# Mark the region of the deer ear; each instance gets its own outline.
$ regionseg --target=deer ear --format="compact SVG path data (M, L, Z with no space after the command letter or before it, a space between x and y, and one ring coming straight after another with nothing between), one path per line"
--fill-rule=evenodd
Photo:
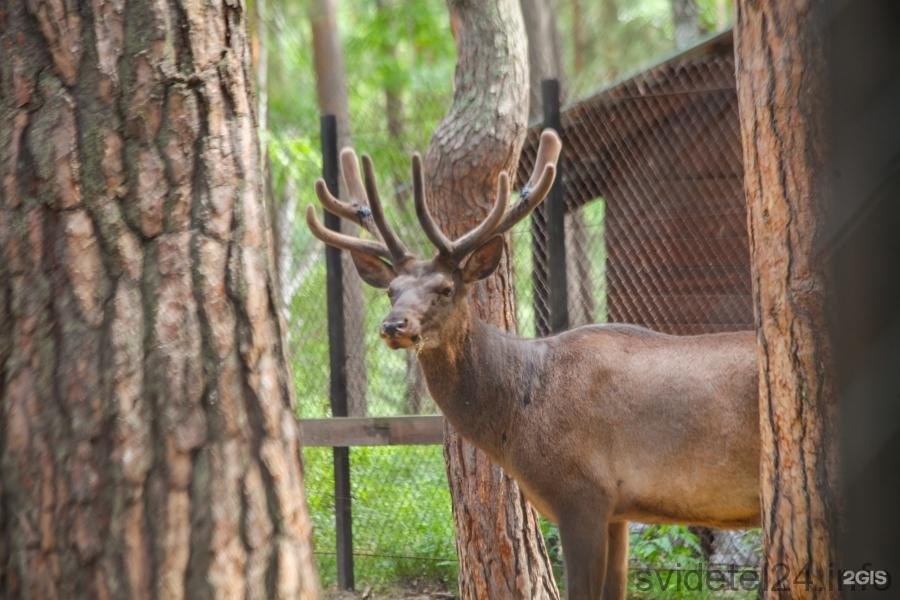
M496 269L502 256L504 245L503 237L498 235L491 238L477 249L470 255L462 269L463 282L469 283L486 278Z
M360 252L350 251L351 256L359 276L367 283L372 286L378 288L387 288L390 282L396 277L396 273L391 265L377 257Z

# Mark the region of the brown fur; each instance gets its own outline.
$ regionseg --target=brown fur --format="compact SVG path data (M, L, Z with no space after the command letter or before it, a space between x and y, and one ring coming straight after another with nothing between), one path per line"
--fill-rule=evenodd
M560 525L572 598L597 598L607 570L606 597L624 598L628 532L621 533L621 524L631 520L649 523L680 523L718 527L747 527L759 523L758 470L757 367L753 332L674 337L631 325L590 325L547 338L527 340L502 332L471 317L466 296L465 271L425 261L391 282L393 308L386 320L407 319L413 327L401 337L417 339L419 357L431 395L453 426L512 475L538 510ZM453 297L446 298L437 291L453 285ZM608 567L590 567L608 554Z

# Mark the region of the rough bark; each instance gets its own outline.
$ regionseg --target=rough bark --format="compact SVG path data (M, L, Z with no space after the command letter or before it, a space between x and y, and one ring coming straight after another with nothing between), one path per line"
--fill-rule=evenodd
M318 103L321 113L335 115L338 125L338 143L340 148L351 146L351 132L346 81L342 47L336 20L336 0L311 0L309 8L309 15L312 31L313 55ZM349 416L365 416L367 409L366 399L367 383L365 360L364 325L364 306L362 292L362 283L348 253L344 252L340 254L343 263L344 315L347 354L346 361L348 408ZM341 230L350 235L357 235L359 227L342 219ZM339 178L340 194L344 197L343 181Z
M252 0L252 21L250 25L251 49L251 61L255 81L254 89L256 101L256 112L259 131L266 131L268 120L268 98L267 94L268 78L268 48L266 44L266 29L268 18L267 0ZM264 169L266 152L264 136L260 136L260 155L263 159Z
M696 0L671 0L675 46L679 49L687 48L694 44L705 32L702 22L700 21L699 10Z
M0 470L0 534L6 547L0 577L1 596L47 598L316 597L316 585L291 388L271 274L271 250L263 203L243 10L227 2L158 2L11 0L0 9L0 104L0 182L0 269L0 395L3 413Z
M747 0L739 1L736 34L737 76L752 262L752 279L760 363L760 385L762 518L765 542L764 571L768 588L781 598L836 597L836 592L814 590L828 585L829 569L835 562L836 491L835 406L831 359L825 316L826 266L821 254L829 180L826 164L825 100L827 96L823 26L823 2L810 2L805 8L795 3L758 3Z
M448 4L454 21L458 51L454 101L448 114L436 130L426 157L427 191L431 208L445 231L454 238L482 219L493 201L497 176L503 169L513 174L527 127L527 52L520 10L516 1L480 2L450 0ZM456 529L461 598L470 599L518 598L559 598L550 564L537 524L537 516L513 480L449 428L444 442ZM476 314L483 319L507 330L515 330L512 272L506 257L495 275L478 285L473 293Z

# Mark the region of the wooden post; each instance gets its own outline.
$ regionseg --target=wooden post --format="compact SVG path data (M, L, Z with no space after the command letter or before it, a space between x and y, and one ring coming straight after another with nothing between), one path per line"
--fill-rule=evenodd
M330 399L333 417L344 417L348 416L346 359L347 355L344 322L344 305L342 261L339 249L326 246L327 298L330 374ZM343 590L352 590L354 586L352 532L351 491L349 457L349 447L334 447L333 452L335 491L336 554L338 587ZM325 115L320 118L321 141L323 160L323 177L328 188L336 197L339 193L338 182L338 142L337 122L334 115ZM324 215L325 226L336 231L340 231L340 218L326 211Z
M546 225L550 326L550 330L554 333L566 330L569 326L567 270L565 236L565 202L562 170L564 163L561 155L557 165L557 176L546 201ZM553 129L562 135L560 113L560 82L554 78L541 81L544 118L544 127Z

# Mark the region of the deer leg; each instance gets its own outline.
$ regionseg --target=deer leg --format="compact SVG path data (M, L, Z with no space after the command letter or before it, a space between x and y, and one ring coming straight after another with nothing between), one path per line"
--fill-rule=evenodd
M559 520L559 527L565 563L568 600L600 600L603 588L603 583L607 562L608 519L599 513L589 514L581 513L573 514Z
M607 564L603 592L603 600L625 600L627 591L628 557L629 534L627 521L611 522L608 527L608 545Z

